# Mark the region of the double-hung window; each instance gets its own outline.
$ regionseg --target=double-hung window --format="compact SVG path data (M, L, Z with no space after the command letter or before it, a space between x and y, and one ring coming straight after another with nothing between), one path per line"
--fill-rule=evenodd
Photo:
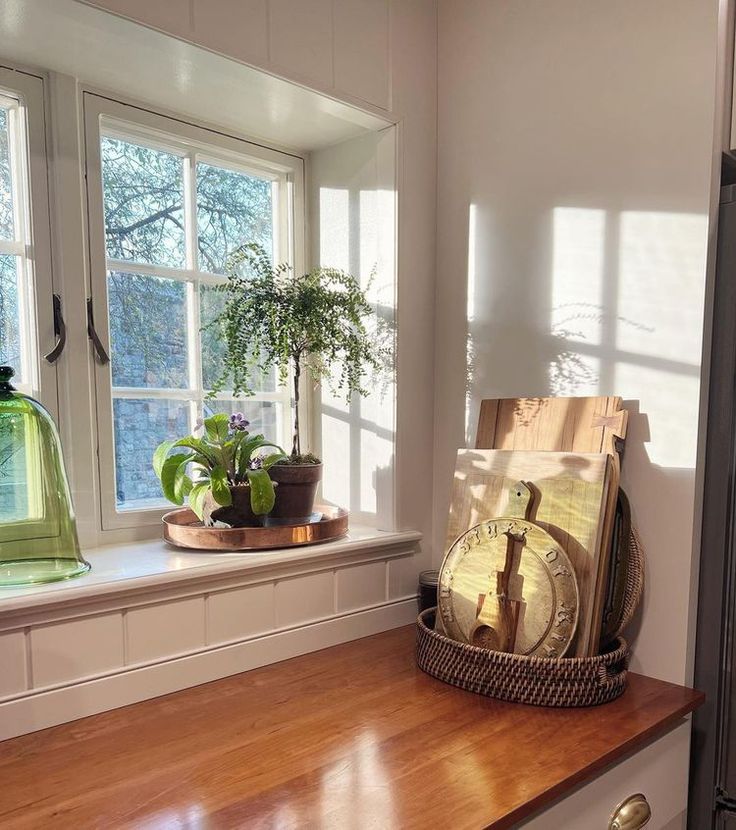
M86 94L85 113L92 286L94 324L102 346L97 355L98 454L103 528L134 526L156 521L165 506L151 464L152 451L161 440L181 436L194 429L198 419L214 412L244 412L255 430L282 444L288 441L291 417L289 388L279 383L275 370L264 375L254 396L236 400L226 386L214 399L207 396L222 371L223 346L216 331L208 327L221 307L223 295L214 288L225 281L229 258L243 243L258 242L275 261L295 264L295 213L299 208L302 173L301 159ZM108 364L102 349L109 352Z
M19 390L40 399L53 414L58 412L55 367L41 355L52 349L54 337L52 301L51 251L45 130L43 81L37 76L0 67L0 365L10 365L14 370L13 385ZM19 453L10 433L0 424L0 525L35 518L34 500L37 496L36 489L30 485L36 479L38 459L31 452ZM29 487L18 487L17 481L29 482Z
M53 413L57 410L55 369L41 358L41 352L53 346L52 288L48 192L42 78L0 67L0 364L12 366L15 372L13 383L20 391L37 396Z

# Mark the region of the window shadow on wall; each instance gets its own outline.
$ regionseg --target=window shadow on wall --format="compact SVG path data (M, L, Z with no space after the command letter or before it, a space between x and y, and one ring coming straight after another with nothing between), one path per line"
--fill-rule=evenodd
M506 215L501 219L472 204L468 212L468 259L466 317L465 429L468 447L474 444L480 400L495 397L621 395L630 414L621 482L632 502L634 518L652 555L647 566L648 586L643 605L654 617L671 603L688 615L689 580L676 577L679 568L690 568L692 512L681 508L693 501L697 440L707 217L690 212L619 210L559 206L528 221L526 234L519 235L520 216ZM658 659L647 661L648 672L677 663L679 657L666 653L676 642L663 636Z

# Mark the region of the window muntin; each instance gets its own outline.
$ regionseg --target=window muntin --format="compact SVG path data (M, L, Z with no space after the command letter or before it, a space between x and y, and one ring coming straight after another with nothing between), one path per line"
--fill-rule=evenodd
M221 391L213 401L205 397L218 375L222 347L213 332L202 329L216 314L222 298L212 287L222 283L228 257L241 243L257 241L276 259L287 258L278 248L283 226L280 210L288 177L254 165L251 159L217 159L214 148L189 147L176 136L146 135L136 128L129 135L119 123L109 128L103 120L99 139L104 213L109 334L110 338L115 510L121 514L164 506L149 459L159 441L192 430L197 420L215 411L244 411L254 427L279 443L287 440L291 404L288 389L278 384L275 373L268 373L256 395L246 400L235 400L231 392Z

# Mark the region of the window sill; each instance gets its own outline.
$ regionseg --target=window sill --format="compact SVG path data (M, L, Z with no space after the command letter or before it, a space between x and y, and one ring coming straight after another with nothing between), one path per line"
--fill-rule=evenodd
M211 582L220 583L227 579L256 581L329 568L335 566L408 555L414 552L422 535L417 531L388 532L354 524L346 537L336 541L315 545L272 550L260 553L212 553L180 550L169 546L162 540L109 545L84 551L84 555L93 567L90 573L76 579L41 585L0 589L0 619L43 609L55 609L113 598L117 595L141 594Z

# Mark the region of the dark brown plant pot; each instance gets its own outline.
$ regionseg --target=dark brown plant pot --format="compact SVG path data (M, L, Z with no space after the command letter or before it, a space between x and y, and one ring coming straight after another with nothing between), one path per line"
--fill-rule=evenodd
M276 464L269 469L269 474L275 485L276 498L274 508L269 515L269 521L276 523L299 523L308 521L313 512L315 496L322 474L323 464Z
M245 484L229 487L232 497L232 504L228 506L220 506L214 499L211 492L208 492L205 498L203 507L204 525L211 526L216 522L221 522L233 527L257 527L263 525L264 516L254 514L251 507L250 494L250 485Z

